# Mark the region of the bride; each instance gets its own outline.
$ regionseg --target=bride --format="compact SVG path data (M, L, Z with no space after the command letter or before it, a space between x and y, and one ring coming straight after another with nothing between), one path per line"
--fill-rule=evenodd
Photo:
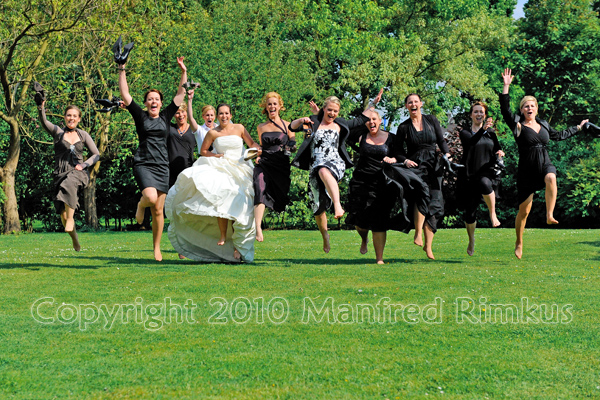
M252 262L254 258L255 229L253 211L253 162L244 160L244 142L250 147L259 148L243 125L231 123L231 107L226 104L220 104L217 108L218 126L207 133L200 150L201 156L191 167L181 172L174 186L169 190L165 204L166 214L170 221L168 236L173 246L179 253L192 260L210 262ZM212 144L215 153L208 150ZM232 229L227 228L232 224Z

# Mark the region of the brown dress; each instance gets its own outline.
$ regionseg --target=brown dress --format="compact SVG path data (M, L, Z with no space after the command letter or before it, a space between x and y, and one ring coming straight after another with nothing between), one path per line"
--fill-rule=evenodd
M92 166L99 160L99 152L91 137L87 132L77 128L75 129L80 139L72 145L64 139L65 129L59 127L53 124L46 119L45 110L40 107L39 112L40 121L45 130L53 136L55 154L54 183L53 197L55 208L57 213L61 213L64 208L64 204L75 210L79 207L78 196L78 192L89 183L89 175L87 168ZM85 146L92 153L87 160L83 161L83 152ZM82 165L83 169L80 171L74 168L78 165Z

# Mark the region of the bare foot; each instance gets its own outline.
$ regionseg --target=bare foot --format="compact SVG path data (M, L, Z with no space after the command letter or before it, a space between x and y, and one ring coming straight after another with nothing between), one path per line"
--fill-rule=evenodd
M162 254L159 248L154 250L154 256L155 260L160 262L161 261L163 260Z
M323 249L325 253L329 253L330 249L330 236L327 232L325 236L323 236Z
M182 260L186 258L186 257L181 254L178 254L179 259L183 259Z
M378 260L377 263L379 265L383 265L384 263L384 261L382 260Z
M492 226L495 228L500 226L501 224L499 220L498 220L496 215L492 215L491 218Z
M225 237L221 237L217 243L217 245L222 246L225 244L226 240L226 238Z
M341 205L339 206L335 206L334 209L334 217L335 219L339 219L342 218L345 213L345 212L341 206Z
M415 233L414 240L414 244L420 247L424 246L423 245L423 240L421 234L419 234Z
M519 259L521 259L522 258L523 248L522 244L515 243L515 256Z
M241 255L237 249L235 248L234 247L234 251L233 255L236 260L241 260Z
M424 247L423 249L426 253L426 254L429 259L435 260L435 258L434 256L431 248Z
M264 240L263 233L261 229L257 229L256 232L256 241L261 242L265 241Z
M547 219L547 224L549 225L558 224L559 222L552 216L548 216Z
M362 254L366 254L368 251L368 240L366 239L361 241L360 252Z
M69 233L73 231L75 226L75 224L74 219L70 218L68 218L65 223L65 232Z
M144 219L145 209L140 207L140 203L138 202L135 216L136 222L140 225L142 225L144 221Z
M474 252L474 250L475 242L470 240L467 249L467 253L469 256L473 256Z

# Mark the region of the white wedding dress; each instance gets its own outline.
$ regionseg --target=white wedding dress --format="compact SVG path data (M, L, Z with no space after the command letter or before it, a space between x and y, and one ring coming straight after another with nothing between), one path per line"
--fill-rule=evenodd
M211 157L201 157L190 167L180 173L173 187L169 190L165 203L166 214L170 221L168 237L177 252L192 260L208 262L238 262L234 257L234 246L241 253L242 261L252 262L254 258L255 227L253 209L253 165L251 161L244 161L243 156L244 152L243 139L234 135L218 137L212 142L216 153L225 155L221 158ZM228 224L226 244L222 246L217 245L220 235L216 217L224 218L233 221Z

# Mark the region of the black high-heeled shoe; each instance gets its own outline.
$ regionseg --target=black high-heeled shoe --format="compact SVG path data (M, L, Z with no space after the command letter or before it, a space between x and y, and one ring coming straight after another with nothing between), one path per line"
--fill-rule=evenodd
M122 39L120 35L118 39L113 46L114 57L115 61L118 65L122 65L126 64L130 52L134 46L134 42L127 43L124 47L122 44Z
M200 87L200 83L194 82L193 80L189 80L191 81L186 82L182 85L185 90L186 88L186 91Z
M455 163L450 161L445 154L442 157L443 166L447 171L453 175L456 175L459 169L465 168L465 166L461 164Z
M37 82L34 82L33 87L34 92L35 90L34 101L37 106L41 106L43 102L46 98L46 93L41 84Z
M583 129L584 129L592 134L594 137L599 138L600 138L600 127L592 123L588 122L585 125L584 123Z
M112 111L116 109L118 111L120 104L122 100L118 97L113 97L112 100L106 99L94 99L95 102L105 108L98 110L98 112L106 113Z

